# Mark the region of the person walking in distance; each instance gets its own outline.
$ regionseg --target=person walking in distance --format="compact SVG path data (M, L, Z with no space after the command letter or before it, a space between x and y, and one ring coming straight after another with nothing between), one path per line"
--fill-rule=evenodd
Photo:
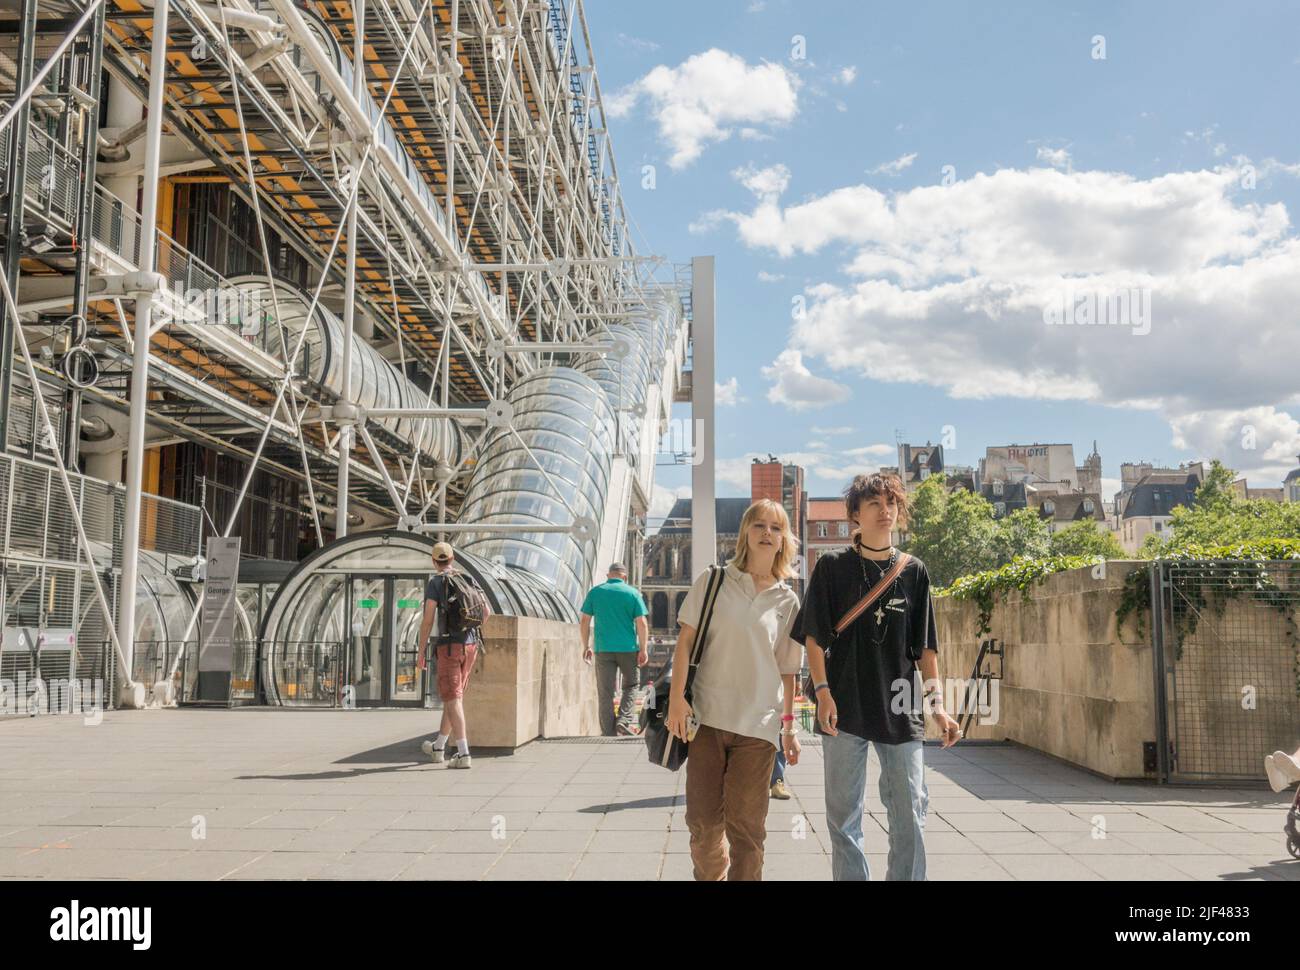
M580 630L585 662L595 662L601 732L605 736L635 734L634 713L636 693L640 685L640 670L648 661L648 626L645 603L639 591L627 583L628 570L621 562L609 565L606 581L592 588L587 594L581 607ZM616 725L613 708L616 680L621 675L622 691ZM591 630L593 618L596 622L594 651L591 642Z
M845 493L846 517L857 525L851 548L819 557L792 635L805 644L817 710L816 732L822 735L827 819L832 851L832 875L835 880L868 880L869 872L862 829L868 750L873 746L880 761L880 794L889 822L888 880L925 880L926 874L924 831L928 802L923 763L924 717L916 688L917 671L923 679L924 700L948 748L962 736L958 725L943 709L939 687L937 643L928 572L923 562L891 546L892 531L908 516L907 496L897 475L857 475Z
M432 555L434 571L426 586L423 615L417 647L419 669L426 668L426 647L431 633L437 632L434 638L437 688L444 707L437 738L423 741L420 749L436 763L446 763L449 768L470 768L472 764L468 742L463 697L477 654L479 637L476 626L464 624L463 598L477 595L481 608L486 612L486 598L469 575L456 568L453 548L447 542L439 542L433 547ZM456 738L456 749L450 758L446 758L446 748L450 737Z
M686 818L696 881L761 880L771 779L779 746L790 764L798 764L800 749L793 713L796 675L800 666L801 650L789 635L800 602L786 580L792 576L797 543L782 505L762 498L746 510L740 524L736 555L724 566L688 701L685 696L685 681L696 634L701 625L710 571L700 573L679 609L680 633L674 655L666 727L673 735L689 742L686 787Z

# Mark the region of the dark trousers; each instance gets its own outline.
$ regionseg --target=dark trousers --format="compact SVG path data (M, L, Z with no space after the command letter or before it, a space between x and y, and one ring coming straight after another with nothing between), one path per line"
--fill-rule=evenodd
M618 723L628 727L632 725L635 706L635 696L640 684L640 669L637 665L637 651L620 652L596 652L594 657L597 680L600 726L603 736L615 735L615 723L613 700L616 688L616 680L621 674L622 692L619 707Z

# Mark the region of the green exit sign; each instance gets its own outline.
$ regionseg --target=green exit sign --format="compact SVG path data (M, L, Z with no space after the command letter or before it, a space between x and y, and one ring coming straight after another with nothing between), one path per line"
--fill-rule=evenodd
M378 599L362 599L357 601L357 607L361 609L373 609L378 607Z
M418 608L422 605L420 599L398 599L398 607L403 609L410 608Z

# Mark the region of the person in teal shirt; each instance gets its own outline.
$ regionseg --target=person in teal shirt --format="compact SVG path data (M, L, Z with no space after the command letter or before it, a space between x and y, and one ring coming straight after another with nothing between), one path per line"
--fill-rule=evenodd
M640 686L640 670L648 661L648 636L647 609L639 591L627 583L628 570L622 563L614 562L608 569L606 582L591 588L581 606L581 634L585 662L595 661L601 730L604 736L637 734L633 719L636 693ZM622 693L619 705L619 716L616 725L613 706L616 680L621 675ZM595 639L594 652L591 643L591 630L593 617L595 621Z

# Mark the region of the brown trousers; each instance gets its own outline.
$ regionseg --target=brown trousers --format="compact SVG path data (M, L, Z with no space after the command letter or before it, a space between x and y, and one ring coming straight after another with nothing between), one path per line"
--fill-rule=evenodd
M701 725L688 750L686 790L686 818L696 881L761 880L770 791L769 784L777 752L770 742Z

